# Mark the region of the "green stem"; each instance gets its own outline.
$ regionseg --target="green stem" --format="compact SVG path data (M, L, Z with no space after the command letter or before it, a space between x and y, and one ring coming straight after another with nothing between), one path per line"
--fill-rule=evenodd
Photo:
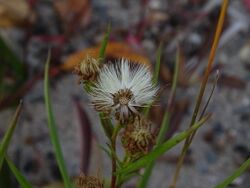
M156 144L155 147L156 147L163 143L165 137L169 127L170 115L170 113L172 109L172 105L174 100L177 87L178 78L179 74L180 54L180 51L178 47L176 55L175 69L174 72L174 76L172 85L169 99L168 100L167 109L164 115L159 133L156 140ZM153 169L155 163L153 162L151 162L146 168L144 173L137 186L137 188L143 188L147 186L149 179Z
M234 171L231 175L216 186L213 188L225 188L238 177L245 171L250 167L250 158L248 158L239 168Z
M116 151L116 142L117 136L119 132L122 127L121 125L118 125L114 128L113 133L111 139L111 146L113 151L112 154L112 169L111 184L111 188L116 188L116 184L117 176L115 173L116 173L117 164Z

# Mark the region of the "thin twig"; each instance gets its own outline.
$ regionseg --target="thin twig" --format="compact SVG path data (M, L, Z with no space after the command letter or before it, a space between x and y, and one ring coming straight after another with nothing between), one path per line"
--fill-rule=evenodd
M201 103L206 87L213 63L214 63L215 53L218 46L219 39L221 34L225 18L226 12L228 5L228 0L224 0L222 6L219 19L216 30L215 36L212 47L210 53L208 63L203 80L202 81L199 92L196 102L195 108L192 117L191 122L189 126L191 127L196 121L197 116L200 108ZM187 137L187 138L181 152L176 168L172 182L170 186L170 188L176 188L176 185L180 171L187 151L190 145L189 140L190 142L190 138L192 138L192 133L191 136Z

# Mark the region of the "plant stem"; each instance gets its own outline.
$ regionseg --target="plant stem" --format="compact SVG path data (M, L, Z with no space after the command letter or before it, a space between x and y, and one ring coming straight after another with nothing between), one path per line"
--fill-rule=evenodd
M115 176L116 168L116 159L114 155L112 157L112 171L111 184L111 188L115 188L116 180L116 174ZM115 148L116 142L115 140L112 140L112 145L111 145L114 151L115 153L116 151L116 146Z
M111 139L111 145L113 153L112 154L112 171L111 182L111 186L109 187L114 188L116 188L116 180L117 178L115 174L116 172L116 161L117 163L116 159L117 161L116 154L116 141L119 130L123 127L120 125L118 125L114 128L113 133Z
M202 81L196 103L192 118L191 120L190 127L196 122L196 120L200 107L202 100L206 87L207 82L212 68L213 62L214 64L215 53L218 46L219 39L221 34L225 18L226 12L228 5L228 0L224 0L222 6L220 14L218 23L216 29L216 31L212 47L209 56L208 64L205 71L205 74ZM176 184L178 179L179 173L183 163L185 156L186 153L190 145L195 133L193 133L186 139L180 156L178 161L174 175L170 188L176 188Z
M176 184L178 179L179 173L183 163L185 156L186 153L188 149L188 140L186 140L181 152L180 156L178 160L174 175L174 179L173 177L172 183L169 188L175 188L176 186Z
M231 183L245 171L250 167L250 157L237 169L227 178L216 186L213 188L225 188Z

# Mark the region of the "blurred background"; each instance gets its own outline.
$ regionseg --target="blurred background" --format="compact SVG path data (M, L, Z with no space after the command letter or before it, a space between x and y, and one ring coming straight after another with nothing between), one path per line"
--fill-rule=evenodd
M104 0L0 0L0 139L3 137L19 99L24 99L24 105L19 122L8 152L16 165L32 183L36 187L56 186L56 182L61 181L48 131L43 91L43 73L48 50L51 49L52 56L50 76L52 101L60 138L68 170L72 177L78 176L82 172L88 175L106 177L110 174L110 163L108 158L98 145L106 145L103 131L100 126L97 115L91 106L87 96L83 91L82 85L77 84L78 77L72 73L76 64L88 54L97 57L100 43L107 29L108 23L112 25L110 38L106 53L106 59L112 61L124 57L134 61L138 61L149 64L153 67L155 63L157 48L162 41L163 49L160 73L160 84L163 91L161 99L152 109L149 116L154 125L155 129L159 128L166 107L172 80L177 45L179 44L181 52L180 72L177 93L173 106L169 130L166 139L187 128L191 117L195 100L207 61L217 21L222 0ZM182 188L207 188L212 187L226 177L245 160L250 157L250 18L250 0L231 0L229 6L225 23L205 99L209 96L218 69L220 74L218 84L208 110L213 113L212 119L200 129L189 151L184 164L177 187ZM148 187L165 187L170 183L180 151L181 145L158 159ZM237 179L229 186L237 188L250 188L250 176L249 171ZM9 187L19 187L6 168L0 175L0 184ZM123 187L135 187L135 178Z

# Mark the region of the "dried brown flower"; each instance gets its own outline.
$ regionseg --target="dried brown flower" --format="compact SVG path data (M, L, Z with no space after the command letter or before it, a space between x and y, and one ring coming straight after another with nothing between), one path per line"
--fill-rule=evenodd
M88 56L80 62L75 68L74 72L79 76L79 84L80 82L89 81L96 81L97 78L100 70L100 64L98 60L89 56Z
M134 158L137 158L147 153L148 153L150 146L155 143L155 135L152 133L151 128L151 123L143 117L141 116L136 116L136 117L133 123L126 126L124 131L122 134L122 140L123 148L124 146L126 152Z
M98 178L91 176L85 176L84 174L80 174L80 176L76 178L75 179L74 183L75 183L76 188L103 188L104 186L104 185L103 181Z

